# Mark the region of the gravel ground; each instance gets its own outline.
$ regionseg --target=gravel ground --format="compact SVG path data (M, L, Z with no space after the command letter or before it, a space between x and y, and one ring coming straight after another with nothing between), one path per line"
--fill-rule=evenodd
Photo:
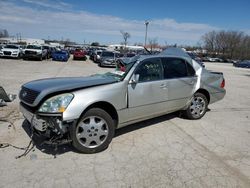
M108 149L100 153L88 155L78 153L70 146L60 147L56 158L54 158L54 149L47 147L36 147L26 156L19 159L14 159L24 151L9 147L0 149L0 187L79 187L184 187L250 187L250 69L234 68L231 64L213 63L206 63L206 67L211 70L224 72L227 94L223 100L209 106L210 111L200 120L194 121L183 119L174 114L167 115L132 125L116 131L116 135ZM31 80L51 77L74 76L82 76L109 71L109 68L100 68L91 61L74 61L70 59L68 63L48 61L28 61L9 59L0 59L0 85L4 87L8 93L18 94L21 85ZM17 100L5 107L0 107L0 143L8 143L22 147L27 146L30 141L27 130L28 125L19 112Z

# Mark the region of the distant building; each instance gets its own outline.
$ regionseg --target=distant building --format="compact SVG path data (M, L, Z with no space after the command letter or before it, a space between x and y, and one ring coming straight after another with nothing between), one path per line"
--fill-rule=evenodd
M24 38L9 37L5 38L0 38L0 43L5 44L9 43L22 44L26 45L31 44L36 44L40 45L45 44L45 41L41 39Z
M119 50L117 51L124 50L125 49L125 45L117 44L111 44L113 45L109 45L108 48L114 50ZM144 47L142 46L132 46L128 45L127 44L126 49L134 51L137 51L144 50Z
M60 48L64 48L65 46L66 45L55 42L50 42L49 45L53 47Z

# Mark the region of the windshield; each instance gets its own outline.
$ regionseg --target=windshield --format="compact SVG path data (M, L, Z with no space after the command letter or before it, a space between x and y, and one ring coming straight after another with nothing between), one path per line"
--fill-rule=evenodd
M75 52L79 52L83 51L83 49L75 49Z
M44 49L49 49L49 46L43 46Z
M113 57L114 55L114 53L112 52L102 52L102 56L105 57Z
M25 48L28 49L39 49L40 51L41 47L42 46L33 45L29 45Z
M118 58L117 65L116 69L112 72L108 72L102 75L102 76L106 77L109 76L107 77L112 77L118 81L122 81L126 76L130 70L136 62L138 60L133 61L129 61L132 59L130 58L126 58L126 64L123 58L123 60L119 59Z
M5 48L14 49L18 49L18 46L12 45L6 45Z
M68 53L64 51L57 51L56 54L64 54L64 55Z

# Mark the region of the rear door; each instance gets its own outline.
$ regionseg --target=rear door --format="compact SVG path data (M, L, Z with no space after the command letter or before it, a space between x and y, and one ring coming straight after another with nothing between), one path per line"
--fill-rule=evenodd
M195 75L195 71L191 65L183 59L179 58L161 58L164 72L163 76L168 82L168 87L169 91L168 93L169 107L172 109L178 109L184 107L188 101L192 96L194 92L196 83L197 83L197 76Z

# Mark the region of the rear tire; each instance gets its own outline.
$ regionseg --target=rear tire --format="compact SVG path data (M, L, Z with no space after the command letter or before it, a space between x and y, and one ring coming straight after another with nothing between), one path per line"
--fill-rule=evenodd
M184 112L185 117L187 117L189 119L195 120L200 119L204 116L207 110L208 105L208 101L205 95L201 93L195 93L193 97L192 98L191 102L188 107Z
M83 153L91 154L92 153L96 153L105 150L111 142L114 135L114 122L110 115L105 111L99 108L93 108L89 110L78 120L77 124L71 126L70 130L70 134L72 141L74 147L79 151Z

